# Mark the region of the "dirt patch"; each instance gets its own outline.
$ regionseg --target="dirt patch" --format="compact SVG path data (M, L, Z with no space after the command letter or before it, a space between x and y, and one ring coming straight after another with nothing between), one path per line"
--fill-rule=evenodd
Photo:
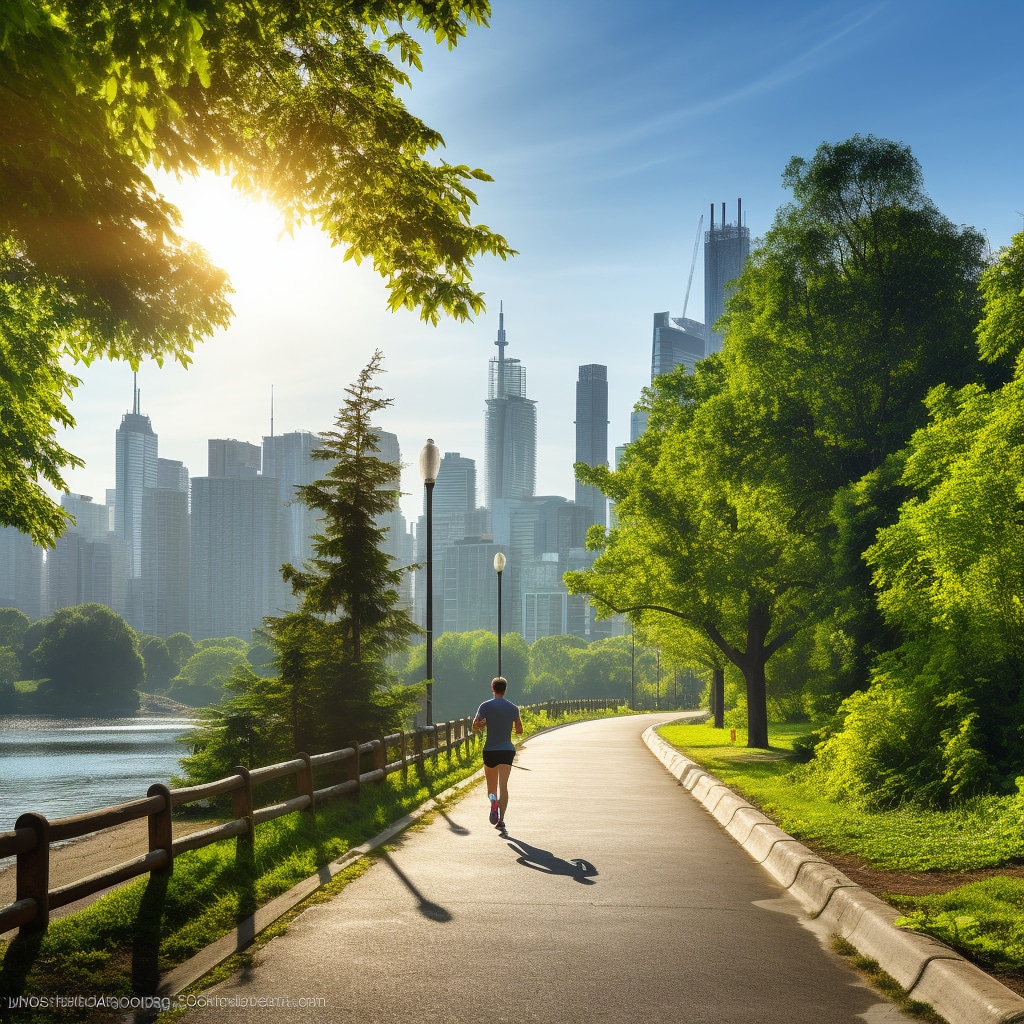
M49 886L52 890L115 866L147 852L148 848L148 821L143 818L74 840L51 848L49 869L50 877ZM13 858L0 867L0 907L5 907L16 900L16 876ZM214 825L214 821L187 820L172 822L173 836L177 838ZM51 920L81 909L100 897L100 893L51 912Z

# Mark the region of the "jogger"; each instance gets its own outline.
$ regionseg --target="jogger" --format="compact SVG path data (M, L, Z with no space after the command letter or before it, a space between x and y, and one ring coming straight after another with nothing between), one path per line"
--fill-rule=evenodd
M487 732L483 753L488 796L490 803L489 821L499 827L503 827L508 803L508 782L515 753L511 737L513 726L517 735L522 735L523 729L519 707L506 699L507 680L497 676L491 683L493 698L481 704L473 721L473 731L486 727Z

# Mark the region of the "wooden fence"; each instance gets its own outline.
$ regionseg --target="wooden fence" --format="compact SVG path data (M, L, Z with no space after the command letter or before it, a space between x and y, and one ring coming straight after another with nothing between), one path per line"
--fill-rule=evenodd
M236 767L231 776L210 783L172 790L160 782L149 786L147 797L50 822L41 813L21 813L12 832L0 833L0 858L16 856L16 900L0 910L0 934L17 926L21 935L46 929L51 911L148 872L170 875L176 855L236 836L244 845L254 842L256 825L299 810L312 815L317 804L340 795L358 799L362 784L382 783L388 775L446 753L449 758L463 746L466 754L483 733L473 733L471 716L363 742L354 741L340 750L314 755L299 753L287 762L251 769ZM140 818L148 818L149 852L116 866L51 890L49 886L50 845L99 832ZM172 812L177 806L231 794L233 819L177 839L172 839ZM568 700L524 706L522 710L545 711L550 719L566 714L613 709L622 703L618 700ZM267 806L255 807L253 792L260 785L294 775L297 795ZM333 763L345 765L346 780L321 789L314 789L314 770ZM361 770L364 755L373 755L373 769L365 773Z

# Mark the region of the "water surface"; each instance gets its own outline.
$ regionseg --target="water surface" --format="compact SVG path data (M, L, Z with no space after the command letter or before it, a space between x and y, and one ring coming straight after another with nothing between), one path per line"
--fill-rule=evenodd
M187 718L150 715L111 719L67 719L16 716L0 717L0 832L12 829L19 814L28 811L40 812L51 820L143 797L153 782L168 782L171 776L180 774L179 758L188 751L176 738L189 731L193 723Z

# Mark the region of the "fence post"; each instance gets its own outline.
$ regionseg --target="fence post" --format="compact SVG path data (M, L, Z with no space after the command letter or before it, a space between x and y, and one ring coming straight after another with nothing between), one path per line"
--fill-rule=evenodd
M448 764L450 765L452 758L452 742L453 722L449 719L445 724L445 741L447 760Z
M358 801L360 797L360 778L361 760L359 752L359 744L358 740L351 740L348 745L354 749L354 754L346 760L347 774L347 780L355 782L355 788L354 792L349 794L349 798L353 800Z
M378 740L378 745L375 749L374 756L375 769L378 769L384 772L381 783L386 779L387 769L387 747L385 734L382 732Z
M432 758L434 766L437 767L439 753L438 749L439 741L439 728L436 722L432 727L432 747L433 751Z
M315 800L313 778L313 769L311 757L304 752L297 752L296 757L304 761L304 767L296 773L297 795L308 795L310 799L309 805L306 809L311 818L315 820Z
M232 771L243 778L243 787L232 791L233 815L235 819L245 818L247 822L247 831L237 837L236 848L236 854L240 847L248 846L250 853L253 847L255 838L253 815L252 785L249 770L242 766L235 766Z
M413 761L421 766L423 762L423 730L417 727L414 731L414 754Z
M408 761L408 747L406 731L403 728L400 732L400 750L402 766L402 777L404 783L407 779Z
M153 852L160 849L165 850L167 855L167 865L161 870L150 873L170 876L173 872L173 851L172 840L171 799L170 790L165 784L155 783L148 788L147 797L161 796L165 799L163 809L148 816L149 851Z
M44 930L48 927L49 913L49 822L43 815L35 812L25 812L19 816L15 824L15 829L28 828L35 832L35 843L31 849L17 854L16 867L16 900L33 899L36 905L36 915L32 920L20 926L18 935L26 935Z

